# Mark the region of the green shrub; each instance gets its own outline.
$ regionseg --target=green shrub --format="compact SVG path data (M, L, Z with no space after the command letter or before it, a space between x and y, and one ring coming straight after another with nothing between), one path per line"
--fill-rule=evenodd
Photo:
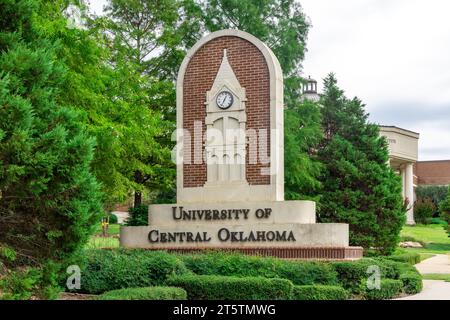
M294 300L346 300L349 296L347 291L343 288L339 286L314 285L313 285L308 285L304 286L294 286L292 298Z
M30 299L34 290L35 290L40 280L41 275L38 269L32 268L18 271L13 271L8 273L0 279L0 300L25 300Z
M429 224L431 223L431 220L435 211L436 211L436 206L430 198L420 198L415 202L414 207L414 218L416 223Z
M448 226L448 222L447 222L439 217L436 217L431 219L431 224L436 224L446 226Z
M86 250L86 266L82 273L81 290L83 292L95 294L117 289L135 287L144 287L161 285L169 276L176 275L186 274L188 271L182 262L176 256L164 252L160 252L132 249L121 249L117 250Z
M187 294L185 290L181 288L169 287L143 287L141 288L128 288L109 291L104 293L97 298L100 300L186 300Z
M403 290L405 293L410 294L415 294L420 293L423 287L421 275L417 272L407 272L401 275L400 276L400 281L402 282Z
M307 261L290 261L271 258L266 258L236 254L215 252L211 253L196 255L180 255L180 259L184 262L187 268L196 274L203 275L214 275L229 276L250 277L281 278L290 280L296 285L306 285L319 284L330 285L337 284L337 275L333 268L328 263Z
M357 261L331 262L331 264L338 274L338 280L341 285L352 293L357 294L361 293L361 283L366 281L365 280L372 274L368 273L370 266L375 266L379 267L382 278L390 278L397 279L400 274L400 269L397 262L379 258L364 258Z
M382 279L380 285L380 289L368 289L365 284L360 285L362 286L363 297L368 300L382 300L391 299L400 294L402 290L402 285L403 287L402 281L398 280L388 279Z
M411 265L414 265L421 262L420 254L411 252L412 253L407 252L409 253L405 253L389 256L388 255L387 259L399 262L407 263Z
M415 191L417 198L430 198L436 206L439 206L441 202L445 199L448 193L448 187L446 186L418 186Z
M446 197L440 204L440 215L441 219L447 222L447 231L450 237L450 188L449 186L449 191Z
M109 223L112 224L117 224L118 222L118 218L115 214L111 213L110 213L106 216L109 217Z
M129 212L129 216L126 221L125 224L128 226L147 226L148 224L148 206L146 205L139 205L135 207L130 207L128 211Z
M290 299L292 295L293 285L291 281L284 279L269 279L261 277L242 277L244 278L235 277L200 275L189 275L185 276L178 276L167 279L166 285L184 288L187 292L189 300L285 300Z

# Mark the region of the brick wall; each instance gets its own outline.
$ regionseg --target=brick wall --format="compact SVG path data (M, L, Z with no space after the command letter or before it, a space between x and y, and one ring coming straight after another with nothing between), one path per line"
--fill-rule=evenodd
M450 185L450 160L446 160L444 161L429 161L417 162L414 168L414 172L417 177L419 185Z
M246 101L247 129L267 129L267 147L270 146L270 79L267 65L263 54L251 43L241 38L232 36L225 36L216 38L202 46L191 59L187 67L184 78L183 97L183 128L188 130L193 135L195 121L201 121L203 125L203 133L207 130L204 122L206 115L206 93L212 86L221 63L224 49L227 49L228 60L236 75L242 87L246 88L247 103ZM203 186L207 179L206 165L203 158L202 164L183 164L183 183L186 188ZM261 175L261 168L270 166L270 164L248 164L249 157L247 152L246 178L250 185L270 185L270 175ZM192 162L194 162L194 147L190 149ZM266 155L270 158L270 147L268 148Z

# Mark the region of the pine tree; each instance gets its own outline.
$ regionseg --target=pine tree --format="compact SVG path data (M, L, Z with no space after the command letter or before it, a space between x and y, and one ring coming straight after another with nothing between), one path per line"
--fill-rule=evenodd
M350 244L376 249L380 252L386 254L394 250L399 241L399 233L405 221L405 210L402 199L400 178L395 174L389 166L389 155L386 139L379 136L379 129L377 125L368 122L368 116L361 101L356 98L351 99L346 98L343 91L339 89L334 75L330 74L324 81L324 92L320 102L322 106L322 124L325 136L319 148L319 159L325 167L320 179L322 183L321 198L319 209L319 218L321 222L349 223L350 227Z
M286 200L304 200L306 199L319 200L318 192L320 189L321 185L318 179L322 169L321 163L318 161L315 148L320 143L323 136L321 125L321 115L320 110L316 103L307 100L302 102L298 101L292 101L284 112L285 116L284 122L285 130L284 136L285 182L285 196Z
M31 266L54 271L82 247L91 233L101 209L99 187L90 170L95 141L87 135L77 112L58 103L56 98L66 75L66 70L57 58L58 44L45 38L46 30L36 22L42 9L40 1L30 0L2 1L0 7L0 100L0 245L14 250L16 258L12 262L12 266ZM43 274L41 281L52 281L52 274Z

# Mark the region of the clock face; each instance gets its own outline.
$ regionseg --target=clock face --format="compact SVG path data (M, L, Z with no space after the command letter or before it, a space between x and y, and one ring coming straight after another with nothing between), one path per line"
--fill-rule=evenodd
M216 102L218 107L222 109L227 109L231 107L233 103L234 99L232 94L230 92L226 91L222 91L217 95Z

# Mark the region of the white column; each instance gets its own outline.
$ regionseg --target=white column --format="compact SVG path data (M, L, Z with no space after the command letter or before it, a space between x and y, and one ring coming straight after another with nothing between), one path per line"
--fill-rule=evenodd
M413 211L414 207L414 197L413 176L413 164L411 163L407 163L405 169L405 198L408 199L409 203L407 213L407 225L411 225L415 224Z
M405 183L406 171L404 166L401 166L400 169L400 173L402 184L402 196L404 200L406 198L405 193Z

